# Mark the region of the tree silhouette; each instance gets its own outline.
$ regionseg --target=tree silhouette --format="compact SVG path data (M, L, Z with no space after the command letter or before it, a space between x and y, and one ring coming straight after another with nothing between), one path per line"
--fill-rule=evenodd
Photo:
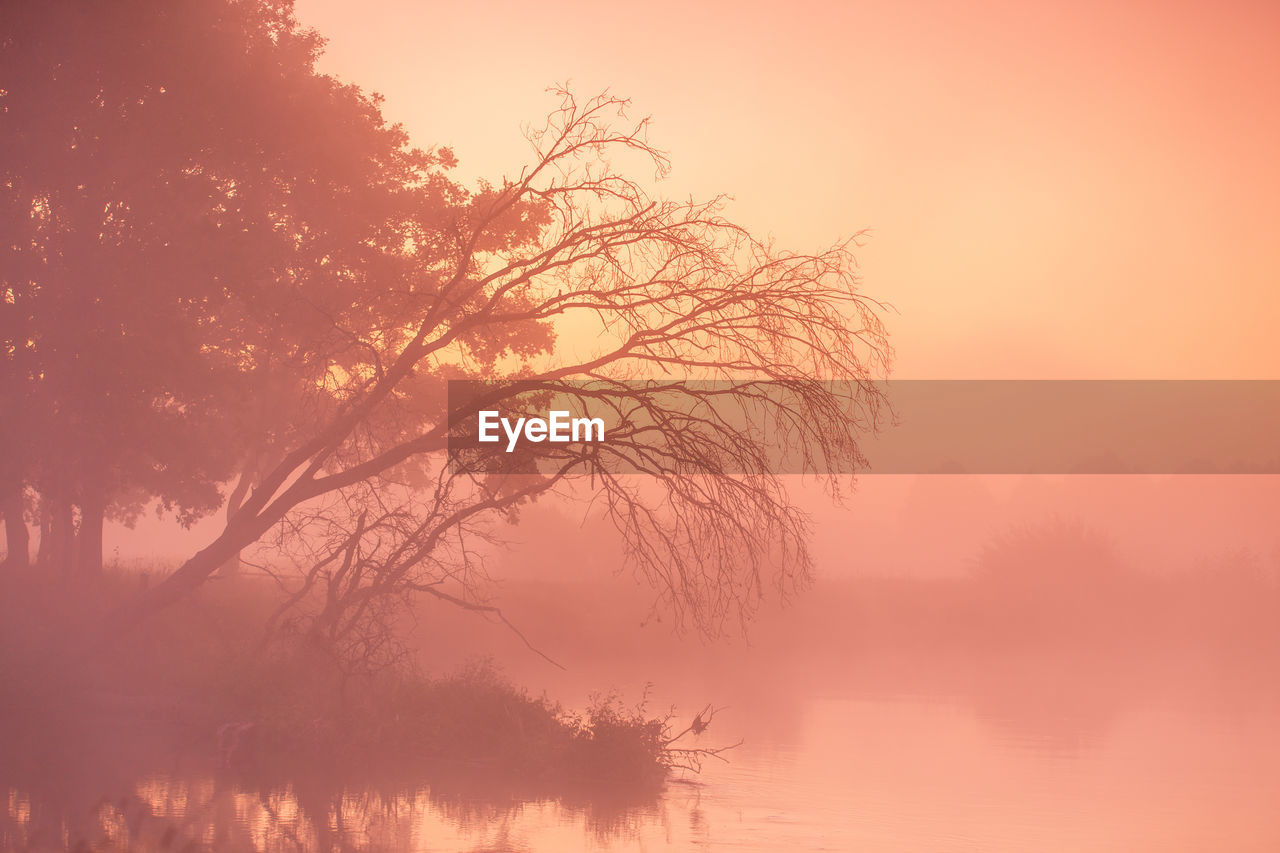
M100 569L102 520L108 512L128 520L152 497L188 522L221 506L220 485L239 472L246 486L301 420L323 416L325 375L366 362L364 335L377 334L415 299L406 283L405 222L419 228L449 204L453 188L439 173L452 155L411 149L402 130L383 121L376 100L314 71L321 39L296 25L288 4L159 2L114 5L58 2L4 5L3 13L0 181L5 196L4 337L5 448L12 450L1 474L11 543L21 521L15 510L26 484L38 488L42 510L41 553L47 562L66 564L72 559L73 505L78 516L80 568Z
M215 539L117 615L121 623L186 595L251 544L267 539L298 563L290 603L308 614L309 634L348 661L378 661L395 604L416 591L482 610L474 542L524 503L554 490L593 494L623 532L633 563L688 622L709 633L748 615L771 586L785 594L808 578L807 529L774 466L779 447L792 447L809 466L848 471L862 461L856 437L880 402L871 381L887 368L888 350L877 303L860 294L849 241L812 254L782 251L724 218L722 201L666 201L649 189L669 166L622 98L606 94L582 102L564 88L545 124L528 132L534 157L516 176L467 190L448 177L452 153L413 150L401 129L384 121L378 101L315 71L320 38L296 25L289 3L152 3L119 9L68 3L5 7L2 182L13 229L3 267L6 347L4 392L23 417L5 421L6 447L29 449L21 464L6 466L6 505L33 484L52 527L68 531L78 507L83 566L97 568L102 513L128 514L153 496L189 520L222 504L220 486L233 482L225 527ZM582 379L606 383L622 424L605 445L564 446L536 461L478 470L447 464L450 432L478 408L528 406L527 390L583 396ZM449 379L486 380L486 395L453 405L444 391ZM735 406L761 412L767 431L743 429L722 413Z
M556 90L561 104L531 136L536 159L515 178L471 194L445 232L451 238L443 259L422 267L421 288L432 297L404 322L366 369L344 385L345 405L266 473L218 538L145 595L144 607L161 606L199 585L229 555L277 528L305 568L294 603L314 594L312 632L364 655L383 642L387 603L415 590L470 607L486 607L474 594L480 566L469 542L485 533L485 521L565 484L571 473L586 473L625 535L635 564L692 624L711 633L730 617L747 615L771 582L785 592L808 577L805 519L788 503L780 477L771 468L775 442L787 442L835 467L861 462L857 441L862 415L879 402L868 380L883 365L887 350L875 305L857 291L848 243L814 255L779 252L722 217L719 204L654 199L641 184L610 169L610 159L640 154L662 173L667 159L646 140L647 121L628 121L625 100L606 95L581 103L568 91ZM650 439L625 431L603 449L567 446L549 469L469 473L444 464L450 428L480 406L516 405L529 386L575 394L582 378L613 382L611 394L643 410L668 450L652 455ZM712 417L690 418L699 400L672 403L647 385L616 381L664 374L736 381L730 385L684 383L682 393L724 407L713 395L769 409L773 436L739 434ZM446 378L521 379L451 411L443 388ZM574 357L552 346L557 325L570 320L600 329L595 348ZM854 379L850 395L820 377ZM528 226L516 241L513 222Z

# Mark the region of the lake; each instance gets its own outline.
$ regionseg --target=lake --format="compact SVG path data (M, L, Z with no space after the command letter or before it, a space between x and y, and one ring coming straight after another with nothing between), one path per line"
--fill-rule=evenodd
M907 690L886 690L886 678L858 677L859 690L798 690L795 681L772 703L740 694L743 711L723 710L704 738L709 746L744 739L724 763L711 761L700 775L677 771L659 796L630 803L584 791L572 797L532 801L499 793L484 782L377 786L335 794L329 787L296 781L252 793L215 770L174 757L136 780L122 779L87 805L83 813L48 821L32 792L9 787L5 838L10 846L58 850L85 836L102 849L184 849L352 849L492 851L664 850L911 851L1274 851L1280 849L1280 721L1273 701L1236 690L1158 690L1133 682L1119 692L1071 673L1061 685L1071 701L1054 702L1051 671L1061 663L1046 659L1033 682L1026 682L1027 663L991 662L982 678L952 672L946 689L929 696L904 660L880 670L903 672ZM96 775L92 781L50 777L43 784L77 790L113 784ZM1013 683L1008 691L990 690L1004 671Z

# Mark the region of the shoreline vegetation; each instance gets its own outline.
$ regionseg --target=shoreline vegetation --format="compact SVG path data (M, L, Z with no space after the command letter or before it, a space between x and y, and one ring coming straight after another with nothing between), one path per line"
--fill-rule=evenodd
M111 638L100 633L112 608L146 582L137 574L110 571L92 580L30 571L0 575L0 683L6 685L0 711L14 740L54 743L87 730L170 733L188 757L219 772L252 778L266 772L280 780L317 774L339 779L375 766L381 778L426 779L433 775L494 777L524 796L559 796L585 790L642 799L656 796L673 769L699 770L703 760L724 750L690 745L690 735L702 733L714 712L709 705L689 724L679 723L674 711L656 714L644 700L628 705L615 691L597 694L579 711L518 686L489 659L478 658L442 676L424 673L411 656L377 671L354 672L303 636L282 631L267 644L262 639L263 617L278 604L266 585L244 577L225 578L183 603Z
M503 611L534 643L556 657L572 646L571 674L547 666L502 624L436 601L389 626L406 644L399 664L376 672L346 671L285 622L265 645L262 631L280 600L270 581L247 572L219 578L185 600L105 642L106 615L148 582L138 566L87 578L44 569L0 573L0 790L11 794L9 821L0 826L0 848L73 849L86 837L91 849L181 849L189 838L201 849L261 849L259 842L210 843L207 833L247 833L262 819L280 836L311 832L297 846L329 849L325 833L359 832L414 809L502 817L551 801L606 837L659 807L669 786L688 782L672 771L717 754L713 745L794 721L800 697L835 692L853 697L946 697L1007 736L1069 752L1102 740L1136 703L1189 704L1211 713L1240 708L1280 708L1280 686L1265 673L1280 644L1274 615L1280 589L1275 567L1244 552L1223 554L1180 573L1155 574L1127 566L1102 539L1077 525L1051 524L996 539L974 561L970 574L942 579L871 577L818 580L822 591L760 616L747 647L730 640L693 652L672 630L647 625L644 604L626 582L513 581L502 586ZM715 710L676 718L606 692L572 710L549 696L581 698L576 685L630 684L660 674L663 696L705 696L732 706L732 734L718 724L699 739ZM346 831L332 823L359 802ZM521 689L520 681L547 687L550 696ZM427 674L413 662L428 663L446 674ZM488 660L513 666L510 679Z

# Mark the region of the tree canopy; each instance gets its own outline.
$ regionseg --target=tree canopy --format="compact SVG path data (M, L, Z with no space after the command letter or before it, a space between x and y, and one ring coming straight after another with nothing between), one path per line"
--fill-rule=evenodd
M324 408L326 395L313 393L332 370L356 371L369 360L369 339L395 328L395 316L422 301L410 278L418 259L407 248L409 232L435 228L462 193L442 176L453 155L412 149L402 130L383 119L376 99L315 71L321 39L295 23L288 4L182 2L96 3L5 4L0 62L0 185L5 195L4 289L6 494L34 485L63 554L47 554L68 561L71 505L78 507L82 566L99 567L101 518L107 509L127 518L153 497L189 521L221 505L220 485L288 440L304 406Z
M82 566L99 567L102 511L127 514L152 497L189 519L227 504L228 520L218 537L141 596L129 613L160 607L192 591L246 547L267 540L291 570L286 606L307 613L310 636L350 660L377 661L385 652L390 610L414 592L489 611L477 584L484 571L473 544L524 503L555 490L593 495L623 532L633 564L688 621L709 633L750 612L771 587L785 593L808 577L807 528L767 458L779 435L825 460L857 463L864 410L877 406L870 382L887 368L889 353L878 304L859 291L850 240L809 254L781 250L725 218L723 199L674 201L656 195L645 171L664 175L669 164L625 99L606 94L584 100L561 88L546 123L528 133L533 155L518 173L467 189L449 177L452 151L416 149L382 114L379 99L317 72L320 37L298 25L287 2L152 2L5 7L0 181L5 193L4 307L5 495L38 494L42 516L69 530L78 507ZM450 409L448 379L520 380L554 392L584 378L609 383L684 453L678 465L653 453L643 430L607 448L566 447L550 469L468 472L446 462L451 425L475 412ZM768 408L780 435L737 434L629 379L716 379L739 383L714 392ZM518 386L494 384L487 405L518 405ZM816 379L849 379L857 390L848 397ZM559 345L568 328L578 329L573 348ZM759 395L760 381L785 392Z

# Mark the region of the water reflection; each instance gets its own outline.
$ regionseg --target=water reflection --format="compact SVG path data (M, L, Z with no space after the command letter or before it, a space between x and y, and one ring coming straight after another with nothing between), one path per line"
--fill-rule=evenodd
M371 791L344 791L319 800L302 785L290 785L274 790L254 790L211 775L187 779L155 774L138 782L134 787L84 809L58 814L34 805L30 794L11 787L0 842L4 849L289 851L304 850L523 850L574 849L585 845L602 848L642 842L665 822L665 809L657 803L612 811L607 804L578 805L561 799L497 802L462 798L425 787L392 795Z
M7 850L390 850L394 851L751 850L1204 850L1280 850L1280 825L1273 808L1280 799L1280 715L1270 702L1182 701L1140 686L1124 694L1076 679L1036 694L1023 673L1001 691L991 687L996 678L973 682L982 701L935 693L871 690L794 696L785 731L757 717L731 764L710 766L701 777L677 776L658 795L637 798L589 791L545 797L478 768L432 768L430 783L391 780L372 767L346 779L324 770L267 778L180 763L157 752L109 766L86 759L74 773L69 765L5 765L0 789L6 802L0 845ZM1051 684L1055 662L1043 659L1036 676ZM1054 702L1070 692L1074 702Z

